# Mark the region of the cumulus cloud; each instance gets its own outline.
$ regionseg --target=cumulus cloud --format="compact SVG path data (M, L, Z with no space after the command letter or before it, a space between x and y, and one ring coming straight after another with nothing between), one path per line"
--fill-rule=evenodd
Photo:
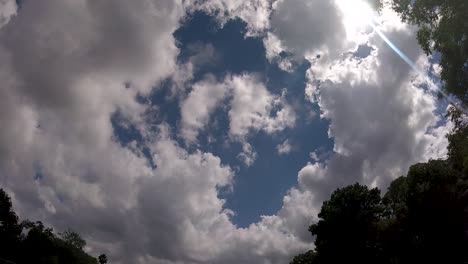
M218 188L232 184L233 171L227 166L222 164L220 159L209 153L197 152L190 154L170 139L163 137L158 139L151 149L157 168L150 177L142 177L137 180L138 192L136 208L125 212L129 217L139 221L128 223L134 225L140 237L129 251L146 256L146 259L156 259L180 263L282 263L287 262L291 252L299 252L307 248L308 244L299 241L296 235L288 224L286 217L293 217L287 214L269 217L244 229L240 229L233 225L230 218L233 212L224 208L224 200L218 198ZM298 208L288 208L286 205L284 210L298 210ZM131 236L135 230L129 229L127 234ZM130 246L123 243L124 248Z
M297 32L303 29L302 33L297 35L291 25L297 22L315 18L299 14L310 8L308 15L319 10L339 16L340 11L330 1L320 3L316 1L308 2L296 1L290 6L281 6L282 1L272 15L271 30L276 37L264 42L267 47L267 55L274 58L274 54L285 50L293 52L308 59L311 66L307 73L308 81L305 92L311 101L320 105L321 117L330 121L329 135L334 141L334 153L324 160L313 151L311 158L315 161L303 167L298 174L298 187L291 190L299 194L295 196L307 196L310 201L308 210L315 212L335 188L356 182L386 188L391 180L405 173L411 164L433 158L445 157L447 142L443 135L450 130L450 123L441 122L444 118L436 114L437 99L431 91L435 90L430 79L411 69L374 31L360 32L361 36L340 39L332 34L342 32L344 26L337 21L330 21L322 18L323 23L305 23L297 28ZM383 22L378 26L385 35L425 72L431 67L427 57L422 53L414 37L414 29L398 21L393 14L386 9L381 18ZM330 26L329 31L332 36L322 36L318 32L314 40L307 40L307 32L320 31L322 24ZM356 40L364 41L359 45L365 45L371 49L370 54L356 56L355 51L360 49ZM297 215L298 219L315 219L304 212ZM309 51L316 51L327 56L310 56ZM328 5L328 8L311 8L315 4ZM280 32L286 32L284 40ZM335 52L333 56L329 56L334 48ZM288 194L285 199L295 197Z
M105 153L113 145L111 138L113 133L109 115L118 110L136 121L145 108L134 100L137 95L147 93L161 80L170 75L174 68L177 52L172 33L177 28L182 11L179 3L171 1L161 1L157 2L137 1L131 4L125 1L113 1L109 5L104 2L72 1L23 1L19 13L0 30L0 55L2 59L0 74L2 82L0 119L5 127L0 134L0 153L5 175L20 175L31 180L37 167L47 166L41 163L51 162L60 167L66 156L77 160ZM89 182L98 181L89 175ZM73 174L71 170L64 175Z
M0 28L4 25L8 23L11 17L16 14L17 8L16 1L14 0L0 0Z
M176 67L171 76L172 90L172 96L180 95L184 95L187 91L190 86L190 82L193 80L194 74L203 67L209 65L213 65L217 63L220 59L220 55L211 43L203 44L199 42L192 43L194 44L189 44L187 49L189 53L188 58L185 62L177 64Z
M251 145L250 143L244 142L242 145L242 152L238 154L237 158L243 162L247 167L249 167L254 163L257 158L257 154Z
M261 130L271 134L294 126L296 119L295 113L292 107L287 103L282 95L278 96L272 95L262 83L258 81L254 75L249 75L245 74L240 76L234 76L231 81L233 89L231 108L229 111L230 125L230 135L235 138L244 138L251 131L257 131Z
M370 34L369 40L376 52L364 58L346 55L330 64L317 62L309 69L308 76L310 81L306 93L319 104L322 118L330 120L329 136L334 138L335 155L323 165L326 172L324 181L309 183L310 188L324 193L324 198L336 187L356 182L385 188L391 180L405 173L409 166L414 163L444 156L447 142L441 135L448 131L450 125L440 125L441 118L435 114L437 100L434 95L424 91L424 86L431 86L430 80L413 71L391 48L376 35ZM384 33L390 39L412 60L422 67L428 61L422 53L414 37L413 29L408 27L386 27ZM310 174L312 179L324 172Z
M276 149L277 149L278 154L283 155L281 154L286 154L290 153L293 149L293 146L290 144L288 139L282 143L278 145L277 145Z
M2 127L0 134L0 179L2 187L8 190L21 217L40 220L60 230L70 227L82 234L89 243L88 250L94 254L105 252L117 263L284 263L293 255L308 247L295 237L265 222L256 223L245 229L238 229L230 220L232 212L224 208L224 201L218 197L218 189L231 185L234 176L232 170L213 154L197 151L189 153L172 140L164 126L154 130L155 124L146 122L155 106L145 105L135 99L139 96L149 94L163 79L176 77L181 68L176 62L178 51L172 34L185 14L181 1L111 1L95 2L94 1L23 1L19 13L0 29L0 78L2 85L0 92L0 120ZM262 130L273 133L291 125L291 112L281 96L272 95L255 77L244 75L228 78L233 104L232 113L234 134L241 137L251 130ZM206 117L216 104L216 99L204 104L205 108L192 107L194 102L214 95L208 82L195 84L183 106L185 113L196 114L194 119L185 118L188 138L206 122ZM138 129L149 150L149 158L134 141L126 147L116 140L110 117L117 112ZM254 105L246 111L237 104L247 102ZM258 90L261 97L258 103L252 96ZM204 63L195 58L192 63Z
M319 206L333 188L356 181L381 186L405 171L412 162L444 156L445 139L441 136L448 130L434 113L436 99L419 87L427 81L418 77L373 33L367 38L374 51L365 58L350 56L347 43L339 36L343 31L340 12L332 1L283 0L272 6L266 1L205 1L139 0L135 1L25 0L16 15L9 8L0 8L0 62L0 124L0 184L11 193L21 217L42 220L60 230L70 227L84 235L93 254L107 252L115 263L287 263L291 256L311 247L312 238L306 228L315 221ZM250 35L270 29L272 59L284 49L303 56L316 51L336 52L334 57L312 60L308 75L307 96L319 104L323 117L330 121L329 135L335 140L335 155L328 160L307 164L298 174L298 184L285 195L281 209L275 215L267 216L245 228L237 228L229 218L235 213L225 208L225 201L218 196L219 189L231 186L235 180L234 171L217 156L195 149L188 151L171 138L171 127L150 123L153 106L140 103L136 98L150 93L163 79L172 78L185 88L197 63L205 63L202 57L195 57L184 65L176 65L178 52L173 35L186 12L197 8L217 14L221 20L236 17L248 22ZM254 149L247 139L251 133L262 131L271 134L294 127L296 116L285 96L272 94L254 74L247 73L217 81L208 78L192 85L189 93L181 101L181 135L191 143L210 121L210 116L224 99L228 104L229 138L242 142L246 164L258 158ZM136 127L150 153L145 155L135 141L125 146L116 140L110 117L117 112L121 113L126 121ZM426 63L409 28L400 25L383 31L416 62ZM0 0L1 6L11 6L12 1ZM275 12L269 21L270 8ZM209 47L201 52L211 54ZM228 12L216 13L226 7Z
M244 141L250 132L264 131L269 134L272 134L294 126L296 118L294 110L284 99L284 94L280 95L274 95L270 93L262 82L254 74L244 74L240 75L229 75L221 82L217 82L212 75L203 80L192 85L192 90L186 99L181 102L182 128L182 136L189 142L195 142L199 132L208 124L210 115L225 98L229 98L227 102L229 121L229 134L232 139L240 141Z
M342 14L334 1L312 0L282 0L276 2L274 10L271 16L271 31L288 51L292 52L298 56L305 56L309 54L319 52L334 53L341 48L344 43L343 38L345 31L342 21Z
M260 34L268 28L270 22L269 18L271 11L271 1L267 0L250 0L246 1L242 0L203 0L199 1L195 0L189 0L187 5L190 10L201 10L216 17L221 24L222 25L229 20L236 18L243 20L247 25L247 36L255 36Z
M186 99L181 104L181 117L182 127L181 132L183 137L187 142L192 143L196 141L199 131L205 127L208 124L210 115L226 96L229 91L229 85L225 82L219 83L211 76L204 80L196 83L192 86L192 90Z

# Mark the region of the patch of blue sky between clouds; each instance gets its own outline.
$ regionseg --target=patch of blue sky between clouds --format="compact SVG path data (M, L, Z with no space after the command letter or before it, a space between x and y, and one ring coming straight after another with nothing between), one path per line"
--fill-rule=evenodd
M249 133L247 140L252 146L257 154L257 159L249 168L237 157L242 150L242 143L229 140L229 123L227 99L214 111L206 128L199 132L197 144L188 146L190 152L199 150L213 153L221 158L222 162L235 170L234 186L233 190L222 190L219 195L226 200L225 207L236 212L232 219L238 227L245 227L260 220L261 215L273 215L282 207L282 200L287 191L297 183L297 172L311 160L309 154L316 149L331 151L334 143L327 135L329 122L318 117L318 106L310 103L305 97L306 71L310 65L306 62L295 64L293 72L284 72L275 64L270 64L266 58L263 40L259 37L245 37L246 25L240 20L231 20L221 28L215 19L203 13L195 13L174 33L180 50L178 60L180 64L186 63L198 48L209 46L215 54L213 61L201 63L194 72L192 83L203 80L207 74L213 75L221 83L227 74L235 75L245 73L255 74L272 94L280 95L286 87L285 97L295 110L297 119L295 126L273 134L268 134L262 131ZM179 135L181 115L179 106L180 98L171 95L171 82L167 81L157 88L149 98L142 98L141 101L146 101L158 107L156 120L166 122L171 128L173 136L182 147L187 145ZM113 122L117 140L127 143L132 140L141 141L138 131L129 127L118 125L118 115ZM292 150L285 154L278 153L277 146L287 140L292 146Z

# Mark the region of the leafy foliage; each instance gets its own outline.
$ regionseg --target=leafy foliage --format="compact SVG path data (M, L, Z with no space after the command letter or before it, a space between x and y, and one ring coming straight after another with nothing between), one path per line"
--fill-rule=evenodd
M294 257L293 261L289 264L311 264L316 263L315 261L316 257L316 253L312 250Z
M319 253L317 257L319 264L322 259L332 263L342 263L348 261L355 263L375 263L376 259L377 251L375 240L377 229L377 221L383 209L380 197L380 192L377 188L369 190L366 186L356 184L335 191L332 195L329 201L325 201L318 216L322 219L316 224L312 225L308 230L314 235L316 235L315 247ZM341 250L337 255L337 249Z
M22 228L19 222L18 217L12 208L11 198L0 188L0 250L5 253L1 254L0 253L0 257L9 259L13 255L17 254L16 250L18 245L20 241Z
M86 243L78 233L68 230L59 236L54 233L52 228L45 227L41 221L33 222L27 220L20 222L16 214L13 210L10 198L3 189L0 189L0 260L7 261L18 264L28 264L32 263L39 264L97 264L97 259L82 251ZM106 260L99 263L107 263L107 256L101 255L99 260ZM101 259L101 256L106 257Z
M98 256L98 261L100 264L104 264L107 263L108 260L106 255L104 254L102 254Z
M83 249L86 244L86 241L80 237L80 235L75 232L71 230L68 230L61 234L60 234L63 240L71 246L78 249Z
M468 29L468 1L464 0L389 0L393 9L399 14L404 21L420 26L417 35L417 40L424 51L428 54L435 52L440 54L441 78L445 83L445 87L446 91L455 95L465 103L468 102Z

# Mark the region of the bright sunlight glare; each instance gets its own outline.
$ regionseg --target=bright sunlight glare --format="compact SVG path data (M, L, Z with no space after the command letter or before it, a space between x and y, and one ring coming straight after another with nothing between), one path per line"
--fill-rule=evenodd
M372 8L366 1L362 0L336 0L337 4L341 10L343 14L343 21L348 37L361 33L364 30L369 27L375 16L375 12Z

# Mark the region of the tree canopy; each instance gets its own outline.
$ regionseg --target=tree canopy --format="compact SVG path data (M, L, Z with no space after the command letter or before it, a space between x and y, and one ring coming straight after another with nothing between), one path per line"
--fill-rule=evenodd
M97 259L87 254L83 249L86 244L85 240L76 232L69 230L59 235L55 234L52 228L47 228L41 221L33 222L26 220L21 222L13 209L10 198L4 190L0 188L0 262L20 264L98 264ZM107 263L107 258L104 254L99 257L100 264Z
M107 263L107 259L108 260L106 255L104 254L102 254L98 256L98 261L100 264L104 264Z
M365 186L355 184L335 191L332 195L329 201L325 201L319 214L320 221L309 228L310 232L316 236L315 246L318 253L317 260L325 259L332 263L341 263L347 260L353 263L375 263L376 259L376 248L369 245L376 245L375 240L377 227L376 222L383 210L382 203L380 197L380 191L375 188L370 190ZM339 254L335 254L338 248L344 250Z

